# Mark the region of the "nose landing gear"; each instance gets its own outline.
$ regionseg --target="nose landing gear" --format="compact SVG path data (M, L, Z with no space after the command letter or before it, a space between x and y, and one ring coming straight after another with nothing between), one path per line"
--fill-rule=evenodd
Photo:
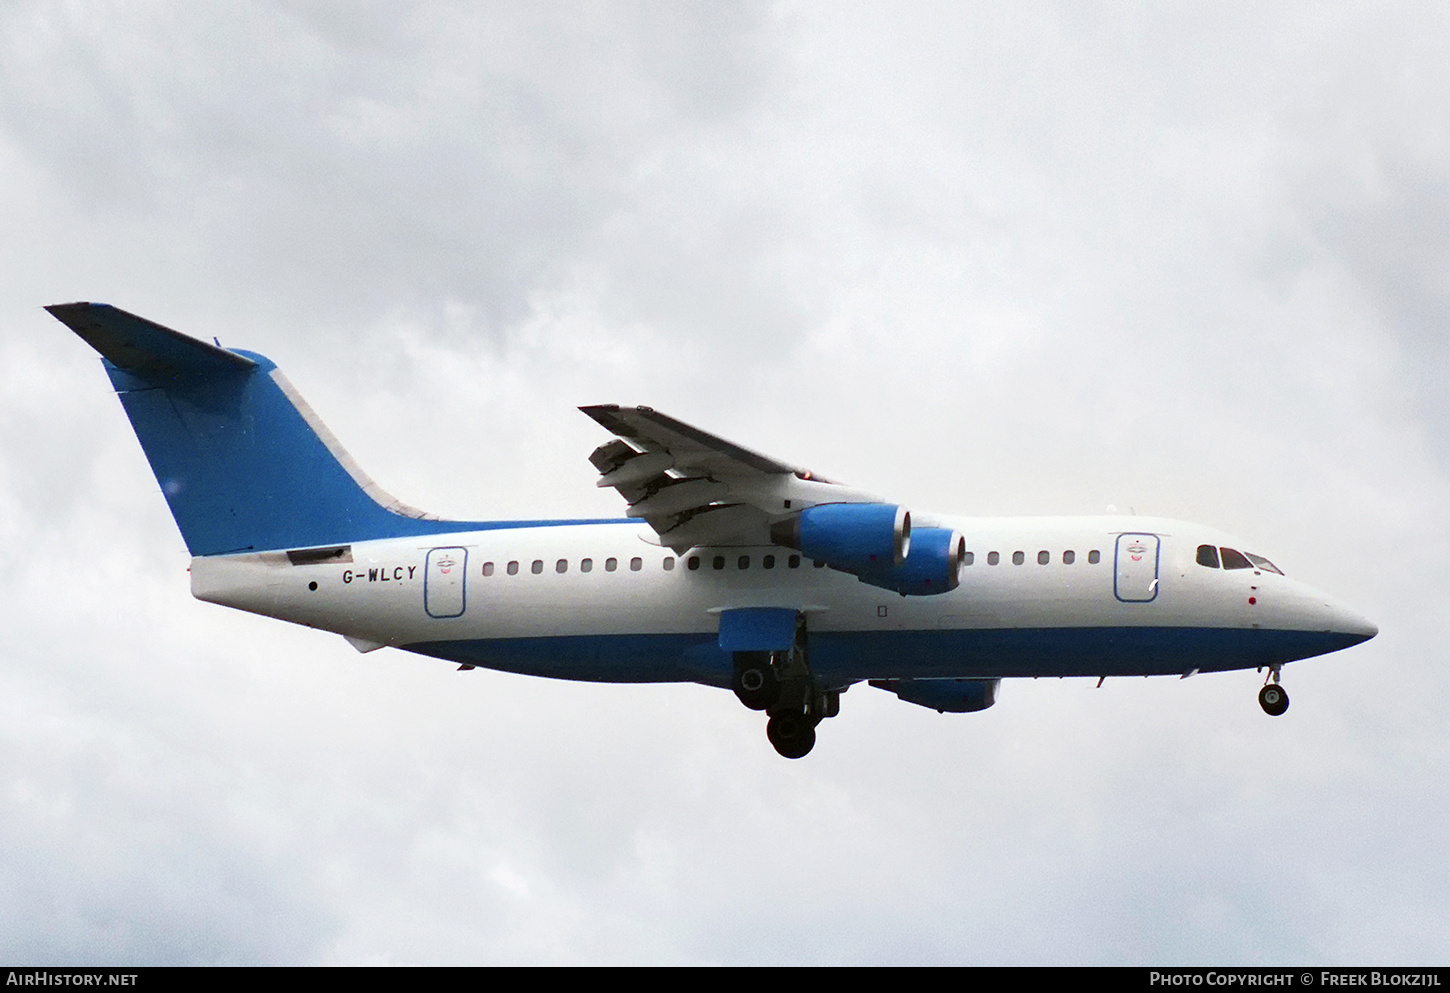
M1279 684L1280 676L1280 667L1276 665L1270 668L1270 672L1265 684L1259 693L1258 697L1260 705L1266 714L1277 717L1285 713L1289 706L1289 696Z

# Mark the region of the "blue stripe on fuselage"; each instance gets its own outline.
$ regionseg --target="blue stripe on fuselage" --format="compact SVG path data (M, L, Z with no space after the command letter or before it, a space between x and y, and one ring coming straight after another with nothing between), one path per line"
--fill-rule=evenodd
M809 662L818 679L829 685L842 685L870 678L949 678L1148 676L1254 668L1322 655L1358 644L1366 638L1348 633L1244 629L1146 627L1095 627L938 630L910 632L810 632ZM733 658L720 650L715 633L561 636L534 638L420 642L399 647L419 654L514 673L584 681L631 682L692 682L729 686Z

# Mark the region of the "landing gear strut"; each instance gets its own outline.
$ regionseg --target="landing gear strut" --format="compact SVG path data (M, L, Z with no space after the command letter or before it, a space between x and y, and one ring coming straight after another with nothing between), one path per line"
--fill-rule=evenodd
M813 749L816 737L815 727L820 721L839 713L839 691L822 689L811 672L807 662L805 617L798 614L794 644L788 651L770 652L736 652L732 688L743 704L751 710L764 710L768 717L767 738L780 755L793 759L804 757Z
M1258 697L1260 705L1266 714L1277 717L1285 713L1289 706L1289 696L1279 684L1280 676L1280 667L1276 665L1271 667L1269 675L1264 686L1259 693Z

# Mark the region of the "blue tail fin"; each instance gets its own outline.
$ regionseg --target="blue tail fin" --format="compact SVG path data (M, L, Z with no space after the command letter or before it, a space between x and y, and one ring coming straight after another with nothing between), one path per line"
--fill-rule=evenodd
M309 548L380 538L441 533L473 526L439 520L405 506L381 491L352 461L270 360L252 353L231 351L210 345L105 304L68 303L45 308L99 352L192 556L255 550Z

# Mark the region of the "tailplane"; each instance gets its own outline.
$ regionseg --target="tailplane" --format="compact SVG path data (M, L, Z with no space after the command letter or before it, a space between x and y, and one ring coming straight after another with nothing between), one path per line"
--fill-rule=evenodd
M310 548L380 538L441 533L468 527L424 514L388 496L360 470L272 362L260 355L210 345L106 304L74 303L49 306L47 310L99 352L192 556L276 549Z

